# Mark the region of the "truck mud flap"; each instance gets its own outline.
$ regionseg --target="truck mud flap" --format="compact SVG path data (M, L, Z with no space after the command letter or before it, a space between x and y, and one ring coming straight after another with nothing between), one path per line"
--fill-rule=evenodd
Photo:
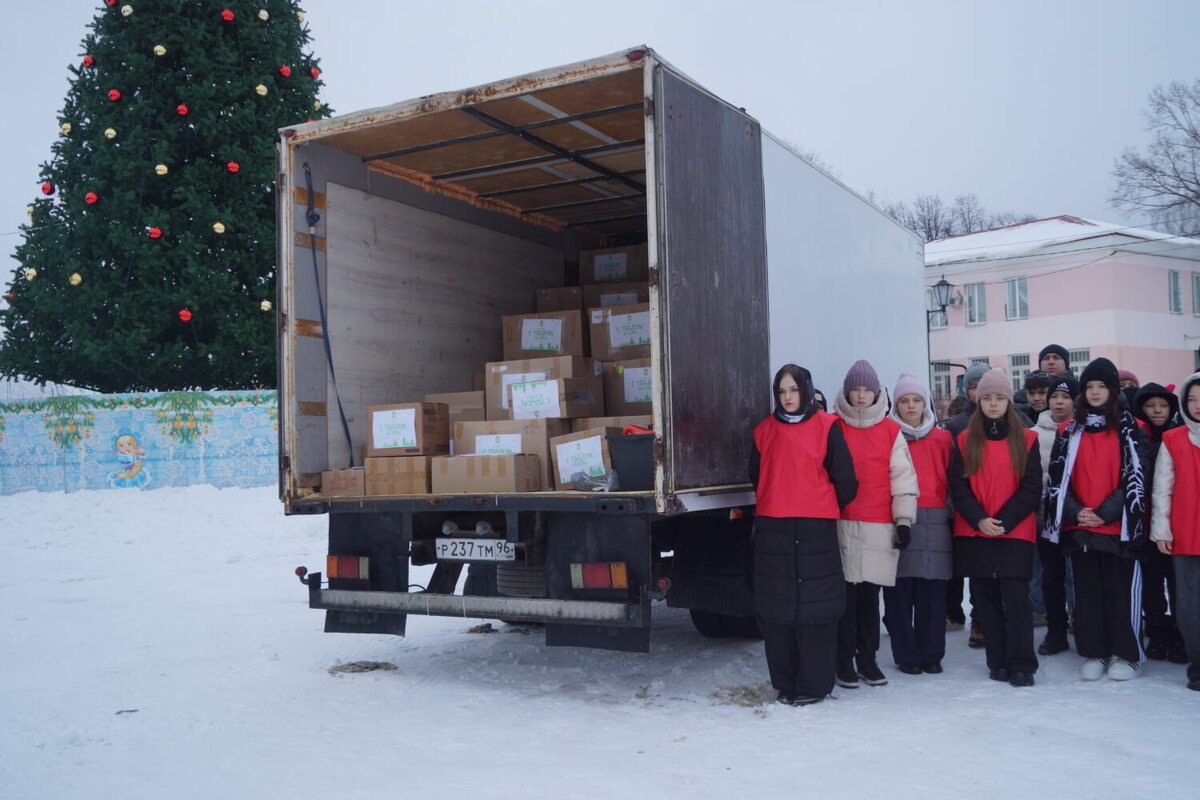
M411 536L411 518L408 514L330 514L328 531L329 553L343 555L364 555L370 558L370 585L384 592L404 592L408 589L409 543ZM406 616L402 613L377 609L346 607L327 610L324 632L390 634L404 636L406 628ZM332 579L330 589L336 591L344 589L337 579ZM310 607L321 607L312 605L313 587L310 583ZM321 586L318 575L316 586Z

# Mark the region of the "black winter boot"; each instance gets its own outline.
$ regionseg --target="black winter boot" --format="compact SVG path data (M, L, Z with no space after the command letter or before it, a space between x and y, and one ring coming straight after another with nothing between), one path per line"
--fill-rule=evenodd
M1145 648L1147 659L1159 661L1167 658L1172 639L1171 632L1171 626L1165 621L1159 620L1146 623L1147 641Z
M854 689L859 688L859 680L852 661L838 661L835 670L835 681L838 686L849 689Z
M866 683L870 686L882 686L887 684L887 679L878 666L874 656L860 655L856 658L858 669L858 676Z
M1189 664L1189 659L1181 634L1176 627L1172 632L1170 643L1167 652L1167 659L1170 663L1177 664Z

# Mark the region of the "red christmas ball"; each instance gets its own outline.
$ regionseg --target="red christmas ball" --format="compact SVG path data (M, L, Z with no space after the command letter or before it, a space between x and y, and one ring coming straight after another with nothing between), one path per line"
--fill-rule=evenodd
M118 0L105 0L106 4L110 7L115 6L117 1Z
M228 22L233 21L235 16L233 10L226 9L221 11L221 17L223 21Z
M176 108L177 114L181 116L186 116L189 112L189 107L185 104L179 104Z
M148 236L153 239L158 239L162 237L163 233L161 229L157 227L151 227L148 231Z
M95 204L99 199L97 194L93 192L88 192L85 196L85 202L90 205Z
M290 67L286 65L279 67L279 72L282 76L286 78L291 76L292 72Z
M189 322L192 318L192 312L186 308L179 310L178 315L179 319L184 322Z
M44 195L49 195L53 194L55 188L52 182L44 182L41 186L41 190Z
M308 71L313 79L317 79L321 74L318 68L313 67Z
M226 166L228 172L232 173L236 173L240 171L240 166L238 162L234 161L229 161Z
M90 55L86 55L82 61L83 66L89 68L95 65L95 59Z
M107 94L108 99L115 102L121 99L122 95L120 91L116 89L111 89Z

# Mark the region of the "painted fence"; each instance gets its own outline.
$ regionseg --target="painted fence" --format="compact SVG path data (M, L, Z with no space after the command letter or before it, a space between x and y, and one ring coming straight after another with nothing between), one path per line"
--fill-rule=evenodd
M273 484L277 479L277 396L275 391L189 392L49 397L0 403L0 495L29 491L77 491L83 489L141 489L208 484L220 487L247 487Z

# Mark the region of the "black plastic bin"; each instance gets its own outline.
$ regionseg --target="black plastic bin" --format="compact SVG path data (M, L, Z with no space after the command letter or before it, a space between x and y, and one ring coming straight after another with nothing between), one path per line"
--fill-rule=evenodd
M618 483L618 491L635 491L652 490L654 486L653 460L652 453L654 433L646 434L607 434L607 438L613 470L617 473Z

